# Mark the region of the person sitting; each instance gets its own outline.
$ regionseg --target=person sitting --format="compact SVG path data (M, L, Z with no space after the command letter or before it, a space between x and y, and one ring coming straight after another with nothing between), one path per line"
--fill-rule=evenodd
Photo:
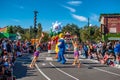
M109 53L106 51L104 56L103 59L100 60L101 65L102 64L106 64L109 58Z
M115 66L114 61L115 63L115 55L111 52L108 58L107 65L114 66Z

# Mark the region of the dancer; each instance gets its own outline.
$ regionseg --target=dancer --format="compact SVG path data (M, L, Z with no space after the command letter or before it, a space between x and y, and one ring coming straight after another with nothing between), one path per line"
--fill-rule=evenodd
M39 56L40 52L40 48L41 40L44 36L44 33L42 33L40 38L38 44L36 44L36 51L34 52L34 56L32 61L30 65L30 68L33 68L34 67L37 60Z
M73 41L72 39L72 43L74 48L74 61L72 65L76 65L76 61L78 64L78 68L80 68L80 67L79 54L79 47L77 41Z

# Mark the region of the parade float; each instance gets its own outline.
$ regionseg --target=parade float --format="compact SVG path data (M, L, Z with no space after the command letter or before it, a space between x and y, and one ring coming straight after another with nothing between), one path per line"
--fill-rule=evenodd
M56 21L55 23L52 23L52 27L50 29L50 34L49 32L50 38L48 44L48 53L58 53L58 49L57 46L56 46L58 41L59 37L58 37L61 32L62 26L61 28L61 23Z
M72 35L71 32L64 32L64 37L66 44L66 51L70 51L73 50L72 40L77 41L78 41L78 39L77 35Z
M66 50L69 51L72 49L72 41L73 35L72 37L70 32L64 32L65 36L64 39L65 37L66 46Z

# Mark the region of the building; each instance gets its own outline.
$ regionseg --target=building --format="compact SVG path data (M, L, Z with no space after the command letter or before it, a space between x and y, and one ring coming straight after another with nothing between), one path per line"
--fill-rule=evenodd
M120 14L101 14L99 19L100 23L102 36L104 40L120 40Z

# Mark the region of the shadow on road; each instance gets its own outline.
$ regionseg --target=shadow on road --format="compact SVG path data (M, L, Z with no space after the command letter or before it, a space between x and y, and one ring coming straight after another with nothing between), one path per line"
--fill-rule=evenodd
M26 76L27 72L27 66L23 66L21 62L17 62L15 65L15 67L13 73L16 77L16 79L21 78Z
M17 80L18 79L31 76L38 76L34 74L36 71L35 69L31 69L27 66L30 64L31 60L31 58L27 56L23 56L19 58L16 60L15 66L13 70L14 77L15 75Z

